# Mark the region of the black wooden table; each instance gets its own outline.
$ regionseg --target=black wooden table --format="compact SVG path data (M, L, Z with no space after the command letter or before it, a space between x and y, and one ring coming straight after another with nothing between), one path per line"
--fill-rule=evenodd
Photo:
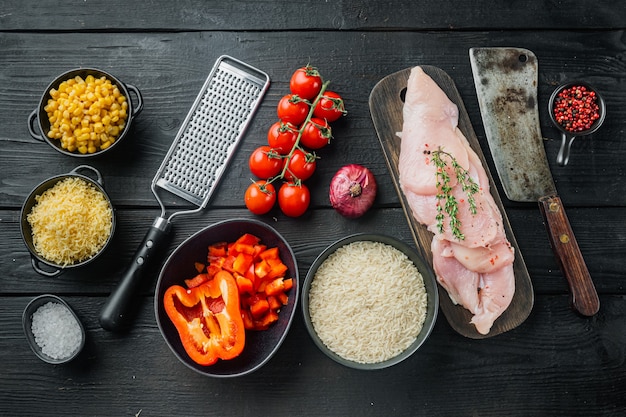
M611 1L426 2L330 1L174 1L130 2L5 0L0 6L0 355L0 415L222 416L329 415L392 416L620 416L626 414L626 304L623 277L626 236L625 130L626 126L626 5ZM439 66L455 80L494 175L471 75L468 49L480 46L512 46L530 48L539 57L539 94L542 129L553 175L600 297L601 309L593 318L581 318L570 309L567 285L553 256L537 205L508 202L497 184L534 285L535 301L531 314L520 327L492 338L473 340L455 333L441 314L429 341L410 359L389 369L367 372L348 369L328 359L313 344L298 313L281 350L261 369L245 377L225 380L205 378L187 369L173 356L158 331L152 307L154 284L161 264L151 267L149 284L141 291L139 315L129 333L102 331L97 315L159 209L149 189L151 180L218 55L229 54L268 72L273 83L216 195L202 213L176 220L168 253L190 235L209 224L232 217L254 218L243 204L243 193L249 182L247 159L251 151L265 142L267 129L276 120L275 105L288 89L289 76L298 67L311 62L345 99L349 115L335 126L333 144L321 152L316 175L310 182L313 208L303 217L291 219L276 210L260 218L282 233L296 252L301 277L326 245L355 232L382 232L414 245L370 117L367 99L374 85L386 75L419 64ZM102 172L107 190L118 213L114 245L93 264L52 279L36 274L20 235L20 208L33 187L48 177L70 171L80 163L29 137L27 119L50 80L68 69L92 66L112 73L141 91L146 106L133 123L132 136L114 154L88 162ZM87 328L87 345L79 358L70 364L53 366L38 360L28 347L21 325L21 313L30 299L45 292L59 295L71 304ZM550 125L545 104L556 84L576 78L589 80L605 95L608 111L606 123L593 137L574 141L570 164L561 168L555 163L560 134ZM344 219L330 207L326 191L333 173L347 162L369 166L380 183L375 208L359 220Z

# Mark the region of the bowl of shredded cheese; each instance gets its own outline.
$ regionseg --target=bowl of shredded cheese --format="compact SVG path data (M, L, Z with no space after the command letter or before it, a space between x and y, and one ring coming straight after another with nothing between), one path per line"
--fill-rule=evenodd
M133 85L125 84L111 74L102 70L93 68L80 68L65 72L53 80L45 90L36 109L30 114L28 122L29 132L34 139L47 143L58 152L69 156L82 158L98 156L118 146L127 135L132 121L142 111L143 103L140 91ZM130 91L136 98L136 105L131 98Z
M398 364L413 355L427 339L435 324L439 303L436 280L432 269L416 251L402 242L389 236L377 234L355 234L339 240L327 248L316 258L308 272L303 285L301 300L305 325L314 343L330 358L341 364L355 369L368 370L385 368Z
M115 228L115 215L112 203L104 188L104 181L99 171L89 165L80 165L70 172L47 179L34 188L26 200L22 208L20 226L23 240L31 255L32 267L43 276L56 276L68 269L82 266L92 262L101 255L111 242ZM80 173L87 171L96 177L95 179Z

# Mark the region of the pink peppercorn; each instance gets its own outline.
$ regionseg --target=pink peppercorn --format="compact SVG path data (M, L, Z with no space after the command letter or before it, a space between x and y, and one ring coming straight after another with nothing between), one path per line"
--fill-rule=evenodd
M594 122L600 118L599 107L597 103L597 97L595 92L586 88L585 86L578 85L574 85L559 92L554 101L553 112L556 122L569 132L576 133L587 131L591 128Z

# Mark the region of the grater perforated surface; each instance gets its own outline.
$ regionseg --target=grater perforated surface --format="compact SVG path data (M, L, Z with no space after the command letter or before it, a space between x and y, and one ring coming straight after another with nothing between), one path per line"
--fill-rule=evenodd
M153 181L153 187L160 187L200 207L205 207L228 162L242 137L269 84L269 80L266 74L242 62L224 55L216 63L188 114Z

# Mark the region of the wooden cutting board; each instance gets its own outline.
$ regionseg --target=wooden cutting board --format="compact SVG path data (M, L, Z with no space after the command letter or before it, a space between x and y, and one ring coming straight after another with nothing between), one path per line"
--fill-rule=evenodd
M531 279L507 217L500 197L494 184L483 153L462 100L454 82L446 72L434 66L422 65L425 73L429 75L459 108L459 128L468 140L470 145L480 158L489 178L493 197L501 212L507 237L516 253L514 265L516 290L510 306L496 321L488 335L479 334L470 322L472 315L464 308L453 303L444 288L439 285L440 306L450 325L461 335L475 339L492 337L515 328L525 321L533 307L534 295ZM399 178L398 163L400 151L400 139L396 133L402 131L403 115L403 100L411 68L407 68L384 78L376 84L370 95L369 103L372 119L403 208L418 249L432 267L431 243L433 234L413 218L410 208L399 186Z

